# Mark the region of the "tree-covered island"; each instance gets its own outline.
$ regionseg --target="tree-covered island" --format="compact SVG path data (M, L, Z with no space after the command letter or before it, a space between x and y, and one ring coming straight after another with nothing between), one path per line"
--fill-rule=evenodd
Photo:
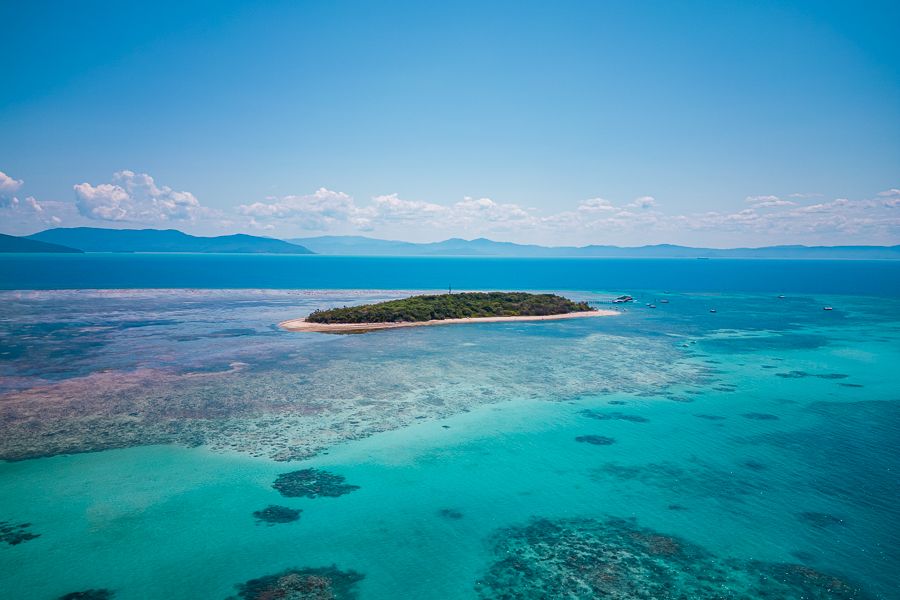
M423 295L372 304L313 311L304 321L311 323L332 324L419 322L438 320L475 318L545 316L594 311L586 302L576 302L554 294L535 294L520 292L470 292L435 295Z

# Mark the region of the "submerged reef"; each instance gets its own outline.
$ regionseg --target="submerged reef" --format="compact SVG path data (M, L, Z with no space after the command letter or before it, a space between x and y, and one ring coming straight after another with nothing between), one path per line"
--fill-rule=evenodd
M329 567L289 569L279 573L250 580L242 584L237 584L238 596L229 600L301 600L352 600L357 598L357 583L363 579L364 575L353 570L343 571L333 565Z
M742 414L742 416L748 419L755 420L760 420L764 421L773 420L779 420L779 416L767 413L751 412Z
M533 519L525 526L500 529L492 539L493 562L475 585L478 597L489 600L562 598L583 600L602 598L621 600L706 599L710 600L766 598L817 600L864 600L871 598L858 587L836 576L820 572L808 566L718 557L701 547L682 539L638 526L634 519L605 519Z
M121 297L40 292L42 301L24 300L0 329L7 342L27 344L20 356L0 363L0 399L5 411L0 423L0 460L16 460L154 444L204 445L215 451L239 452L281 461L304 460L339 443L410 425L418 420L438 420L513 398L560 402L593 395L663 393L672 385L703 385L709 377L659 338L574 327L576 336L550 337L551 328L478 328L461 331L431 330L391 338L356 336L337 345L321 339L299 339L262 330L256 321L262 303L232 302L243 294L209 291L190 296L190 307L183 303L182 292L146 299L123 292ZM29 336L21 328L23 320L39 321L57 309L72 319L58 324L59 337ZM142 318L142 335L108 324L108 313L129 318L170 315L179 319L149 327ZM244 327L254 324L258 333L231 337L209 336L219 331ZM525 334L537 341L529 353L516 352ZM298 305L311 307L321 302L313 295ZM271 299L279 312L285 309L278 293ZM179 342L182 337L197 335L202 340ZM287 297L307 298L301 291Z
M803 371L795 370L793 371L777 373L775 375L782 378L794 379L798 379L810 377L814 377L822 379L829 379L833 380L838 379L844 379L850 376L849 375L840 373L830 373L818 374L810 373Z
M649 419L638 415L634 415L618 412L601 412L588 409L584 409L580 414L585 417L600 420L620 420L638 423L644 423L649 422Z
M40 537L40 534L36 534L27 530L31 527L31 523L14 524L8 521L0 521L0 542L10 545L16 545Z
M459 520L464 517L463 513L455 509L449 508L441 508L437 514L442 517L451 520Z
M325 497L336 497L350 493L360 488L358 486L345 483L345 477L323 470L309 468L280 474L272 486L284 496L289 497L306 497L310 498Z
M98 588L88 590L68 593L62 596L60 596L58 600L111 600L114 595L112 591L104 588Z
M768 489L766 479L758 477L754 478L736 477L732 471L695 458L688 466L673 462L665 462L630 465L613 462L605 463L596 468L590 470L589 475L593 481L606 484L611 480L616 480L628 482L635 481L665 491L672 500L680 500L693 497L706 498L716 498L725 502L741 503L746 497L757 494Z
M617 441L613 438L597 435L582 435L576 437L574 441L581 443L585 443L595 445L612 445Z
M695 414L696 417L701 418L706 420L717 421L725 420L727 418L719 415L703 414Z
M302 510L276 505L270 505L264 509L252 512L258 522L263 522L271 525L276 524L293 522L299 520Z
M799 520L812 526L820 528L839 525L844 525L844 520L841 518L829 513L815 512L801 512L796 515Z

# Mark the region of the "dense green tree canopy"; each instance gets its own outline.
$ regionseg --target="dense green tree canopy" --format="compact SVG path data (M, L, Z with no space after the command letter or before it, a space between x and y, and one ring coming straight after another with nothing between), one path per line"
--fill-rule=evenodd
M521 316L541 316L593 310L587 303L574 301L552 294L533 294L521 292L487 292L483 293L463 293L419 296L373 304L314 311L307 317L307 321L318 323L360 323L413 322L462 318Z

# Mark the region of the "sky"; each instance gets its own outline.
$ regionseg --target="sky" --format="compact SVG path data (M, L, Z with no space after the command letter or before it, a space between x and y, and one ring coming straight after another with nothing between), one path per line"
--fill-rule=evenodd
M174 228L204 236L240 232L284 238L348 234L419 242L461 237L555 245L672 243L718 247L787 244L899 244L900 227L900 4L893 2L640 1L630 2L401 2L299 1L57 2L0 0L4 44L0 56L0 232L22 235L57 226Z

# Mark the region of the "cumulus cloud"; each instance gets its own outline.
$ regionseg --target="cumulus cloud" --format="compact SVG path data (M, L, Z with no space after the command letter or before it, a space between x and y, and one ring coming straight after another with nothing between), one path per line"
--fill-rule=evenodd
M655 198L651 196L642 196L637 198L633 201L627 205L628 207L644 209L648 209L656 207L657 205Z
M24 181L11 177L0 170L0 219L6 232L13 233L29 233L37 228L61 225L68 210L72 204L52 201L40 201L31 195L21 198L15 195L24 185Z
M266 227L260 220L287 220L303 229L309 230L326 231L339 224L347 223L362 229L369 225L367 211L358 208L352 197L344 193L320 188L313 193L300 196L292 195L281 197L267 197L265 201L238 206L238 213L250 217L258 228Z
M761 208L783 206L794 206L796 203L792 201L786 200L773 195L763 195L761 196L748 196L745 201L757 208ZM797 195L790 195L793 197L797 197Z
M622 204L598 197L583 200L572 209L546 214L511 203L501 203L489 198L466 197L452 204L442 204L402 198L397 194L376 196L361 206L349 195L323 188L310 195L273 198L240 207L241 214L252 217L254 227L270 226L284 220L310 230L343 232L377 230L407 231L414 227L416 233L429 231L436 235L485 235L514 232L525 241L532 235L565 243L573 238L595 243L608 243L617 239L695 237L700 240L712 235L726 233L765 243L785 243L813 240L819 243L838 243L867 236L868 243L883 243L900 238L900 221L896 210L900 204L900 193L889 189L870 199L855 200L840 198L825 202L803 203L773 195L748 196L744 207L735 210L675 214L662 212L653 196L641 196Z
M298 230L339 233L377 231L376 235L423 238L484 236L521 241L543 240L552 243L643 243L657 241L703 244L715 239L727 244L819 243L824 244L858 243L895 244L900 240L900 188L885 189L868 198L822 198L820 194L761 195L749 196L731 210L674 213L662 210L654 196L641 196L621 202L595 196L573 204L569 209L548 213L512 202L500 202L488 197L468 196L449 204L407 198L395 193L375 196L360 202L347 193L321 188L309 194L271 197L238 206L234 211L214 211L202 205L192 193L157 184L150 175L125 170L115 173L110 182L97 184L83 183L74 186L75 202L60 202L19 195L26 183L0 171L0 218L6 231L30 232L41 226L79 225L98 220L123 223L188 223L217 230L254 230L285 235Z
M158 186L151 175L124 170L114 173L111 183L105 183L95 186L88 183L75 184L76 207L82 216L94 220L154 223L172 221L191 221L200 216L210 214L209 210L202 206L192 193L185 191L176 191L167 186Z
M469 197L448 206L424 201L403 199L396 193L372 197L370 204L360 206L350 195L321 188L312 194L299 196L270 197L261 202L238 206L238 213L252 218L258 227L263 222L285 221L306 230L327 231L347 226L360 231L367 231L382 225L412 225L437 228L483 226L492 230L500 230L504 227L529 222L533 219L528 211L515 204L498 203L488 198L473 198Z
M22 187L24 181L15 179L0 170L0 203L12 199L14 194Z

